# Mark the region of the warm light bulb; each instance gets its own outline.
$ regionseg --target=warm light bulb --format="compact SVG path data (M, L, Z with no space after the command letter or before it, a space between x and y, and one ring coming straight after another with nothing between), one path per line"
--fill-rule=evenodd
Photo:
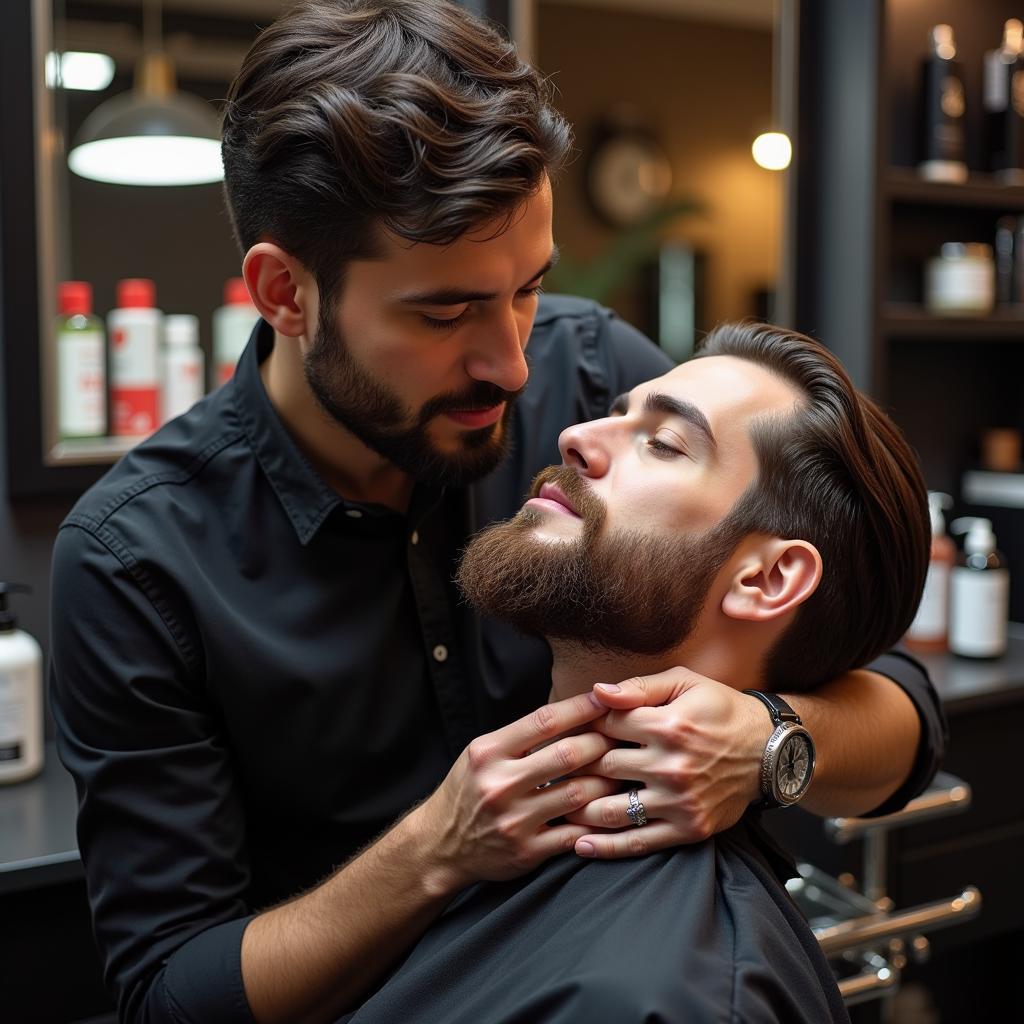
M777 132L769 132L759 135L752 144L752 153L754 161L761 167L770 170L784 170L789 166L792 155L792 146L789 138L785 133Z
M98 91L106 89L112 81L115 73L115 64L111 57L105 54L88 52L70 51L60 54L52 51L46 55L45 69L47 85L52 88Z
M184 137L154 136L134 136L101 140L83 144L72 150L68 162L74 172L86 178L109 183L157 186L209 183L223 179L220 144L218 140Z

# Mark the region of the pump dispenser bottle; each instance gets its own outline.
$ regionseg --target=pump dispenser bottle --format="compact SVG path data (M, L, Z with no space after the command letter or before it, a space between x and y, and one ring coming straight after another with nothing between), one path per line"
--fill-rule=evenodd
M987 519L966 517L954 521L950 527L954 533L966 533L964 548L951 572L951 586L949 647L953 653L964 657L989 658L1002 656L1007 648L1009 601L1009 572L1004 558L997 548L991 522Z
M919 171L927 180L962 183L967 180L964 131L966 95L962 65L956 59L956 47L952 28L947 24L938 24L931 29L929 41L930 52L923 64L922 120L921 125L923 135Z
M989 169L995 172L1007 184L1024 184L1024 61L1021 54L1024 49L1024 23L1015 18L1005 21L1001 47L985 53L983 100Z
M27 585L0 583L0 784L20 782L37 774L43 766L43 702L41 649L33 637L17 628L16 620L7 608L8 596L13 593L29 593Z
M917 613L904 639L906 646L912 650L924 653L943 651L948 648L948 629L950 573L956 559L956 547L946 530L943 512L952 505L952 498L945 493L929 491L928 496L932 535L929 567L921 600Z

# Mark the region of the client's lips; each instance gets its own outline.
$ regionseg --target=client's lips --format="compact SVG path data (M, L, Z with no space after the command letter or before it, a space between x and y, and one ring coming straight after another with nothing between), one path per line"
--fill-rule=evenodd
M552 483L544 483L535 497L531 498L529 503L534 502L559 513L571 516L575 518L581 518L571 502L557 485Z

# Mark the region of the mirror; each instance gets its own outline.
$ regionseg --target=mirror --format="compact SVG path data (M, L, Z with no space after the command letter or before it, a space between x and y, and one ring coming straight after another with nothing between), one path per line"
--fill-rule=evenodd
M749 316L769 317L780 276L785 176L758 166L750 155L753 137L773 127L773 0L518 0L485 8L504 17L524 52L551 76L557 88L556 103L575 126L578 155L567 169L557 190L555 230L564 258L550 285L604 301L680 359L688 355L698 334L720 320ZM100 465L116 460L139 436L62 439L58 422L60 376L54 327L60 281L84 281L92 286L92 310L109 329L108 313L117 305L117 282L131 277L155 282L155 306L167 313L194 315L210 387L214 312L225 303L225 283L238 274L239 262L218 182L168 186L125 185L93 180L68 170L68 154L88 131L91 116L114 97L128 96L144 77L143 58L153 48L154 6L161 48L176 76L175 88L215 112L253 37L286 6L281 0L35 0L35 60L40 84L36 161L40 280L40 389L42 460L47 466ZM66 54L102 54L106 70L92 66L93 88L81 88Z

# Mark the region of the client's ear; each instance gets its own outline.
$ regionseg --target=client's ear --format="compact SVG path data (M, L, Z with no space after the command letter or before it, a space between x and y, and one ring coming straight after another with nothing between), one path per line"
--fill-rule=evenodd
M316 288L314 279L300 262L275 243L264 240L251 247L243 259L243 276L253 302L261 316L279 333L288 337L297 337L304 334L311 335L315 326L314 316Z
M731 618L755 621L769 621L794 610L815 592L822 576L822 559L815 546L804 540L785 540L775 537L760 540L744 554L731 579L730 586L722 601L722 611Z

